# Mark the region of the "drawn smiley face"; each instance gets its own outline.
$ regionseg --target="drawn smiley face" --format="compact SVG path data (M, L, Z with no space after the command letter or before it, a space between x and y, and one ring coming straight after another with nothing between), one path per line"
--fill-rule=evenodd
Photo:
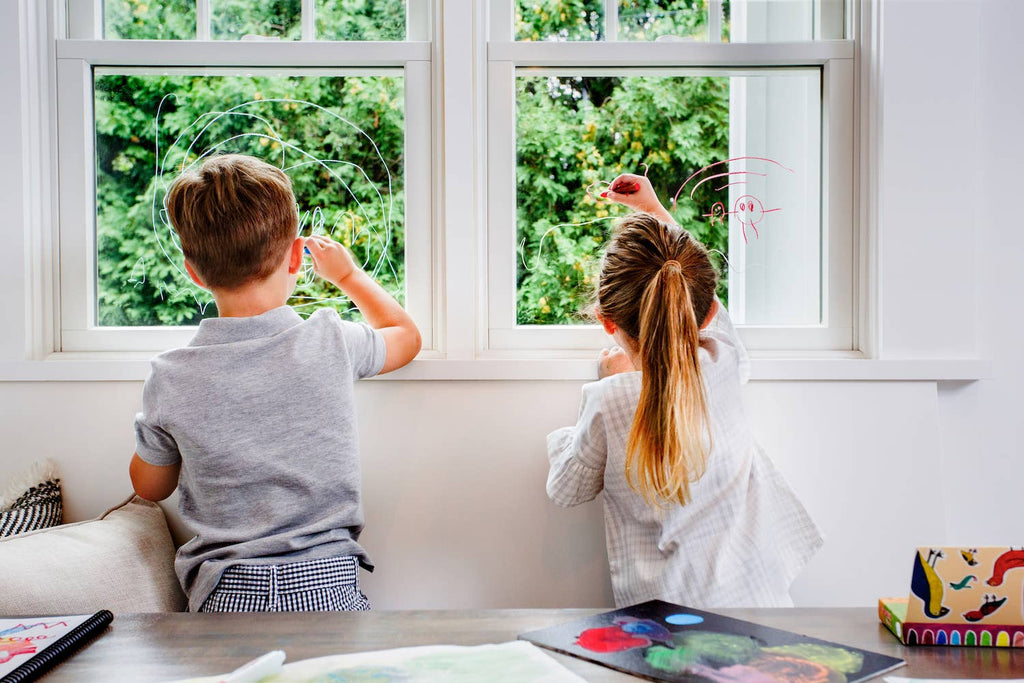
M765 211L762 202L757 198L751 195L743 195L737 199L734 205L734 214L745 224L755 226L763 219Z

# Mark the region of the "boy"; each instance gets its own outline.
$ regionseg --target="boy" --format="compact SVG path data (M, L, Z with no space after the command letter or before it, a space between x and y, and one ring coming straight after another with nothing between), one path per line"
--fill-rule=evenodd
M179 488L179 514L196 536L179 548L174 567L193 611L292 611L370 609L358 583L358 565L373 569L357 540L363 527L353 381L399 368L413 359L422 345L417 327L399 304L355 264L345 247L325 237L299 238L296 206L288 177L280 170L251 156L215 156L175 180L165 199L170 220L178 234L190 278L213 294L220 318L203 320L190 345L156 356L143 391L143 406L135 421L137 449L128 469L137 495L160 501ZM335 285L355 303L369 324L343 322L333 309L320 309L305 321L287 305L302 265L304 247L310 252L315 272Z

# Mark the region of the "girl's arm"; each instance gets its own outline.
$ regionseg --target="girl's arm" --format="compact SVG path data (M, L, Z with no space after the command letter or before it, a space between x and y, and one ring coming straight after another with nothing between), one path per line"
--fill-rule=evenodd
M635 210L651 214L663 222L673 225L677 224L674 217L667 211L658 199L649 179L645 176L634 174L622 174L612 181L607 191L602 193L601 197L620 203Z
M605 466L607 458L607 447L604 417L600 407L600 394L595 384L584 385L579 419L575 427L565 427L549 434L547 438L547 447L550 466L546 489L549 499L564 508L592 500L603 488Z

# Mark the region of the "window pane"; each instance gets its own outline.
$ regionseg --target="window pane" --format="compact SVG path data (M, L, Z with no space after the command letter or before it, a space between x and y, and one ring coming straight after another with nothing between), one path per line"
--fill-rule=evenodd
M342 2L335 0L318 0L316 10L316 36L318 40L332 40L401 41L406 40L406 0L365 0ZM426 0L414 0L420 2Z
M210 36L216 40L238 40L248 36L296 40L301 39L301 0L268 0L264 2L253 2L253 0L210 0Z
M845 35L845 0L730 0L723 8L724 20L723 41L758 43L799 42L828 39L843 39Z
M108 39L178 39L187 40L196 38L196 0L153 0L146 2L139 0L104 0L104 37Z
M629 210L599 198L603 185L622 172L646 173L676 219L710 249L722 276L718 294L725 304L737 304L742 322L817 323L820 319L820 80L817 68L759 75L653 75L521 76L517 78L517 318L518 324L569 324L587 321L583 315L590 304L601 251L616 218ZM792 299L767 303L753 294L767 290L786 298L795 288L805 289Z
M635 41L666 40L708 40L708 13L707 0L619 0L619 10L618 39Z
M391 293L404 302L404 194L403 189L404 79L397 75L347 76L263 76L173 75L127 70L97 69L95 80L97 202L97 319L99 325L187 325L217 314L210 295L194 285L184 272L179 244L162 208L167 187L183 166L190 167L209 154L240 153L255 155L284 169L292 179L299 211L301 235L328 234L350 247L357 261ZM290 302L301 314L327 302L343 312L351 307L338 291L313 275L308 263Z
M603 12L604 0L516 0L515 31L517 41L587 41L604 39Z
M515 34L518 41L697 41L724 42L796 42L845 38L845 0L613 0L515 0Z

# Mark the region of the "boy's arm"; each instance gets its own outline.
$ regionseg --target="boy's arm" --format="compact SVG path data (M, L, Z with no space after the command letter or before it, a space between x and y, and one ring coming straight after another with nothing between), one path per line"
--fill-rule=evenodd
M356 265L343 245L326 237L316 236L306 239L306 245L311 256L316 273L343 291L355 304L371 326L383 335L386 348L386 357L381 373L389 372L408 364L421 349L421 337L418 329L408 313L377 283Z
M172 494L177 486L181 463L165 466L153 465L144 461L135 452L130 464L129 473L136 494L145 499L153 501L163 500Z

